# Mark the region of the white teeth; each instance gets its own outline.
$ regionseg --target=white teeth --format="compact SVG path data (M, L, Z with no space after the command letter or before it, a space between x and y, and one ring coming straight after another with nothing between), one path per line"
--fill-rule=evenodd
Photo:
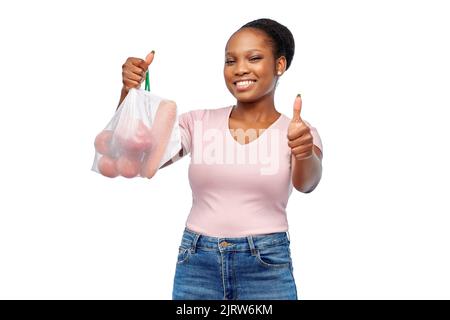
M240 81L236 83L236 85L241 86L247 86L256 81Z

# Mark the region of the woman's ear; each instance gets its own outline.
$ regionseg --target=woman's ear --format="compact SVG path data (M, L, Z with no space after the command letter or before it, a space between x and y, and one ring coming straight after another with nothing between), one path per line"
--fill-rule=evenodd
M282 75L285 72L286 68L286 58L283 56L281 56L281 57L277 59L276 67L277 73L278 75Z

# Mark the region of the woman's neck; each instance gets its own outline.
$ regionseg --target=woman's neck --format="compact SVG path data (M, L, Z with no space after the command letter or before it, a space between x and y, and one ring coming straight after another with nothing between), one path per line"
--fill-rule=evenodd
M271 122L279 116L280 114L276 109L273 101L269 102L265 101L248 103L238 101L237 104L233 107L232 114L231 118L237 119L248 122Z

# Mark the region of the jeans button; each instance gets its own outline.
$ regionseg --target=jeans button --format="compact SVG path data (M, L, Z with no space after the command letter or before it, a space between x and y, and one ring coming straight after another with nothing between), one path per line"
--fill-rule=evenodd
M229 246L231 244L225 241L222 241L219 245L221 246L219 247L223 247L221 248Z

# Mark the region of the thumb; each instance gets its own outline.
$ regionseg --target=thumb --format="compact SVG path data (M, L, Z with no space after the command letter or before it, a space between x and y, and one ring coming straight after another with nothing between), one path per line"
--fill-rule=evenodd
M148 64L146 65L150 65L154 58L155 51L153 50L146 56L145 61Z
M152 62L154 58L155 51L153 50L148 54L147 55L143 63L142 62L142 67L145 69L149 68L148 67Z
M301 116L302 103L301 96L302 95L298 94L295 100L293 110L293 116L292 121L295 122L300 122L302 121Z

